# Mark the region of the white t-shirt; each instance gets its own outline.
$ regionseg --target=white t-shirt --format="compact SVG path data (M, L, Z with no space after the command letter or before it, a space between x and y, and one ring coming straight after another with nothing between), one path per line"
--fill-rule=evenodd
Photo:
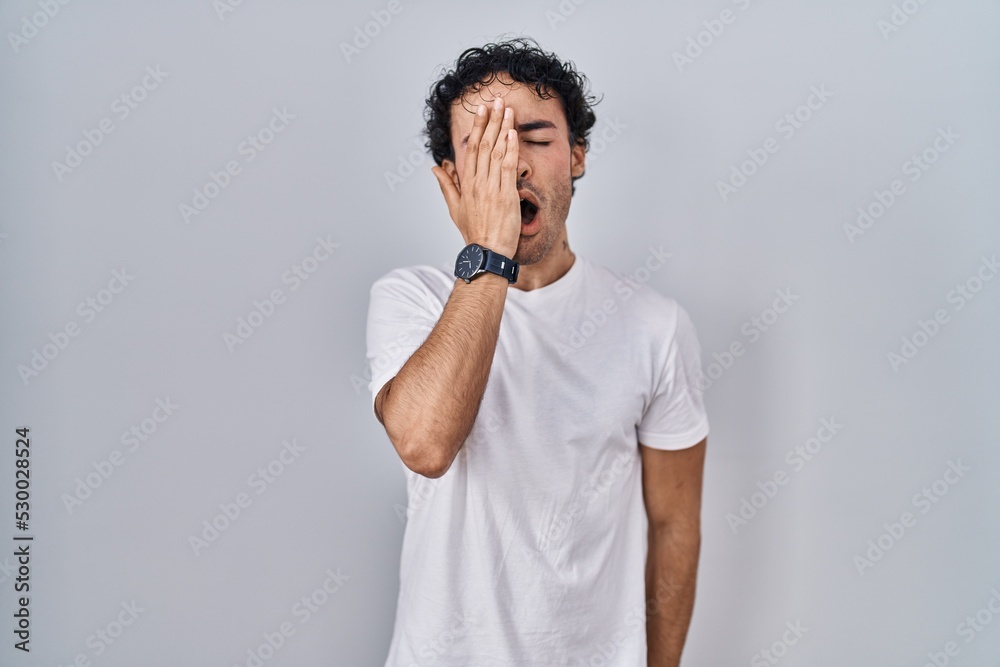
M608 667L646 667L645 570L647 520L643 503L639 443L652 448L674 450L693 446L706 437L709 428L701 391L700 348L692 321L677 302L577 255L569 271L553 283L530 292L508 287L494 360L476 422L448 471L438 479L425 478L404 467L408 496L395 626L386 667L498 667L604 665ZM366 340L373 406L376 394L423 342L439 318L456 281L453 276L435 267L423 265L392 270L372 284Z

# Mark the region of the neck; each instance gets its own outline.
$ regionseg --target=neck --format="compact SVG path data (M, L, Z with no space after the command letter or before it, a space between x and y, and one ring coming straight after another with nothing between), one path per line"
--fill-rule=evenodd
M524 291L530 291L551 284L567 273L576 260L576 256L569 247L568 241L564 232L544 257L536 263L520 266L517 282L510 287Z

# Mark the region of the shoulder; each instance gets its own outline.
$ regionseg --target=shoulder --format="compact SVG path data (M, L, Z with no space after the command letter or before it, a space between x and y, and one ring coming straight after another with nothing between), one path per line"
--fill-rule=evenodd
M371 294L400 292L413 294L420 293L437 296L450 294L453 286L454 279L446 274L442 269L427 265L414 265L410 266L394 268L380 276L372 283L370 290Z
M663 331L674 332L679 320L687 318L687 313L675 298L662 293L648 284L648 273L645 281L639 274L627 275L590 260L588 262L591 274L600 286L602 292L606 291L621 309L638 322L661 334Z

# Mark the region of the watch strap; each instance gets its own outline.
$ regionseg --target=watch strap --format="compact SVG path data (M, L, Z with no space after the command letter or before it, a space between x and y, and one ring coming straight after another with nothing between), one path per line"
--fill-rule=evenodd
M484 248L485 260L483 270L497 274L507 278L510 284L515 284L519 271L519 264L503 255Z

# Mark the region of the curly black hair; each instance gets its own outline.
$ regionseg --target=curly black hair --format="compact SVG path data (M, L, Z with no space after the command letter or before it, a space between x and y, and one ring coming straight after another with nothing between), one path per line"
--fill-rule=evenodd
M588 79L576 70L572 61L563 62L554 54L543 51L535 40L529 37L520 37L465 50L458 58L453 69L445 72L431 88L424 113L426 125L422 132L427 138L425 145L439 167L445 159L454 161L455 157L451 137L451 110L454 100L459 99L470 89L474 91L496 80L498 72L506 73L512 80L534 86L536 94L543 100L556 95L561 101L568 124L570 147L582 142L585 150L589 149L589 133L597 120L592 108L599 100L588 93Z

